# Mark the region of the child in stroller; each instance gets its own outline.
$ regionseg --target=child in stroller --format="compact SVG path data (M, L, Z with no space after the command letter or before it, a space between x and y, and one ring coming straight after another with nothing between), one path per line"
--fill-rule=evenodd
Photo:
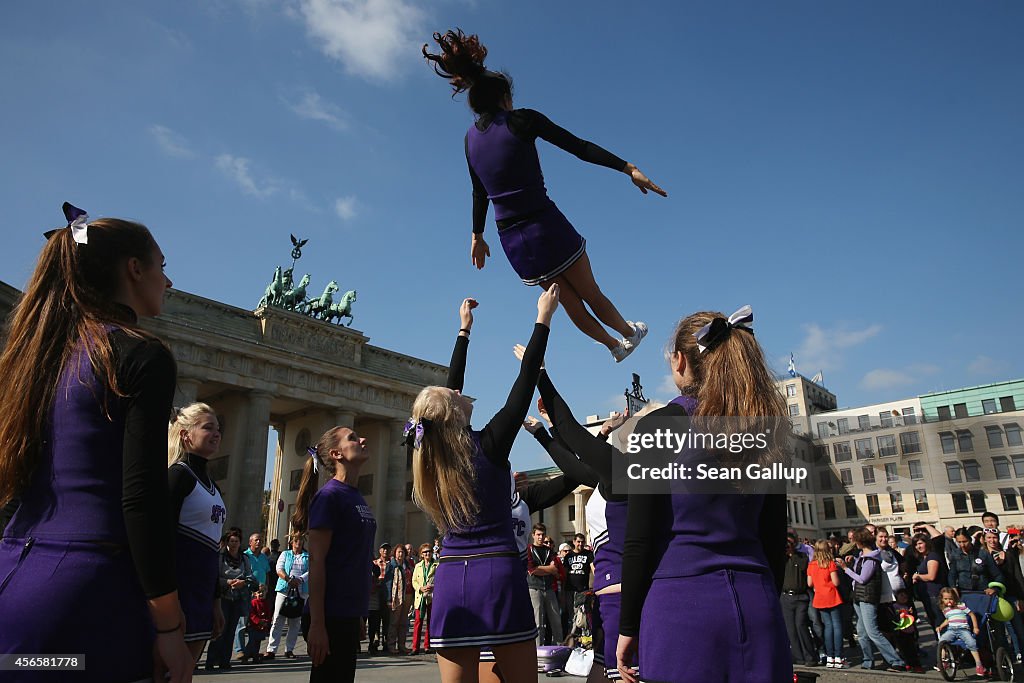
M977 678L1012 681L1014 672L1013 661L1006 646L1005 629L997 619L1000 608L1001 595L982 592L966 592L961 596L954 588L943 588L940 592L940 604L945 620L939 626L938 668L947 682L954 680L958 669L968 662L967 651L973 659Z

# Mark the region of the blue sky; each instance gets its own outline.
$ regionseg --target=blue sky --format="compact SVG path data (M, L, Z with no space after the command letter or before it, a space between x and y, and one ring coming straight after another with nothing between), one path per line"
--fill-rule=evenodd
M301 262L318 293L330 278L359 293L354 324L380 346L447 363L462 296L480 299L467 381L481 417L498 409L517 369L510 347L530 334L538 289L522 287L501 253L492 223L487 229L493 257L481 273L469 266L470 190L461 143L471 113L423 63L418 50L434 31L456 26L478 33L491 51L487 66L512 73L517 105L538 109L563 126L637 164L671 196L642 196L624 177L539 143L549 193L587 240L597 280L629 319L647 320L652 336L621 366L558 315L547 364L579 416L618 408L632 371L640 373L650 396L668 398L662 348L676 321L693 310L754 307L757 335L780 372L792 351L803 375L823 370L827 386L845 407L1022 376L1019 282L1024 205L1023 5L1013 2L590 2L582 13L576 3L419 2L415 0L217 0L209 2L18 3L6 9L0 31L0 194L5 214L0 279L23 287L47 229L61 224L60 204L67 199L92 213L138 219L150 226L167 256L168 273L180 289L245 307L255 306L276 265L288 261L290 231L310 241ZM522 468L547 465L547 458L525 439L518 442L512 462Z

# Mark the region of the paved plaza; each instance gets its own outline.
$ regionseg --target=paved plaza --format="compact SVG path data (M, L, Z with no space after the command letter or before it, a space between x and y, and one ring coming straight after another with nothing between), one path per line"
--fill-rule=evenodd
M409 656L365 655L365 641L363 647L364 651L359 658L356 679L358 683L437 683L439 679L436 659L433 655ZM305 643L300 639L295 651L297 659L280 659L256 665L247 664L235 665L228 671L205 672L201 663L195 677L212 682L217 678L222 678L226 681L263 681L267 683L298 683L308 681L310 664L305 649ZM911 674L876 671L863 671L857 663L852 669L832 670L821 667L812 668L798 667L798 671L810 673L818 676L817 683L869 683L873 681L901 681L917 680L936 681L943 680L938 672L931 670L924 674ZM558 680L582 682L584 678L564 675ZM538 674L538 682L552 680L544 674ZM957 680L967 680L961 672Z

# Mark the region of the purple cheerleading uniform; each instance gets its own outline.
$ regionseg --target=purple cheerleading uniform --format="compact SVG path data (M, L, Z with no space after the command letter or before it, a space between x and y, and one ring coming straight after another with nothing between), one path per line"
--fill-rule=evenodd
M526 285L535 285L552 279L574 264L585 252L586 243L547 195L535 143L538 137L554 144L586 161L622 171L626 163L594 144L581 140L554 124L539 112L527 109L511 110L482 116L467 132L465 146L474 192L474 232L483 233L488 201L493 202L502 246L513 268Z
M558 393L546 372L542 372L538 385L542 398L557 429L558 439L579 457L579 462L570 465L582 464L591 474L589 484L596 486L587 503L585 510L587 526L594 549L594 592L622 583L623 545L625 537L628 504L625 495L612 495L612 458L624 457L604 438L594 436L575 419L569 407ZM595 664L603 667L607 678L615 680L620 678L615 659L618 634L621 597L620 593L611 592L597 595L593 615ZM587 478L581 474L577 476L582 482Z
M531 403L546 346L549 328L539 322L535 327L521 364L519 374L504 405L481 431L469 430L474 446L471 458L476 475L473 492L479 509L473 521L462 528L448 530L445 535L436 572L431 612L430 641L433 648L467 647L480 649L534 640L537 632L526 579L510 517L509 492L512 488L508 455ZM458 336L445 386L454 390L463 389L468 337Z
M477 475L474 493L479 503L479 513L474 523L459 531L450 531L445 534L436 575L431 617L431 647L491 647L535 639L536 629L526 579L510 520L507 492L510 487L510 471L493 464L481 451L479 432L471 432L476 447L472 462Z
M778 507L775 495L706 494L676 493L669 495L671 518L656 517L659 496L632 496L626 543L620 631L627 635L639 635L639 679L649 683L672 683L745 681L771 683L792 679L792 662L773 573L765 548L774 551L785 531L785 498ZM662 417L692 415L697 403L690 397L682 397L651 415ZM643 576L652 567L648 556L667 538L652 574ZM684 658L679 655L681 645L687 650Z
M377 525L372 511L357 488L332 478L315 494L310 504L308 529L313 530L331 530L332 534L330 547L325 557L325 572L324 613L326 619L337 619L368 616L371 578L366 569L374 557L374 541ZM311 609L307 599L304 610L307 615Z
M156 341L129 338L110 327L120 388L129 396L117 397L96 377L82 348L73 354L59 377L53 403L49 409L39 462L0 543L0 654L85 654L85 672L6 671L0 677L7 683L68 680L113 683L147 680L152 674L153 627L145 599L175 591L174 564L166 559L166 544L172 533L166 485L166 423L173 397L175 366L168 350ZM102 406L106 398L109 420Z

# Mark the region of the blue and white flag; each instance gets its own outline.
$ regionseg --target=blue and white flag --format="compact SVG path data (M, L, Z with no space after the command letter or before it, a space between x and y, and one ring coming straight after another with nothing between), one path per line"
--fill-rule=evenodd
M795 358L792 352L788 367L788 372L791 377L796 377L797 373L795 363Z

